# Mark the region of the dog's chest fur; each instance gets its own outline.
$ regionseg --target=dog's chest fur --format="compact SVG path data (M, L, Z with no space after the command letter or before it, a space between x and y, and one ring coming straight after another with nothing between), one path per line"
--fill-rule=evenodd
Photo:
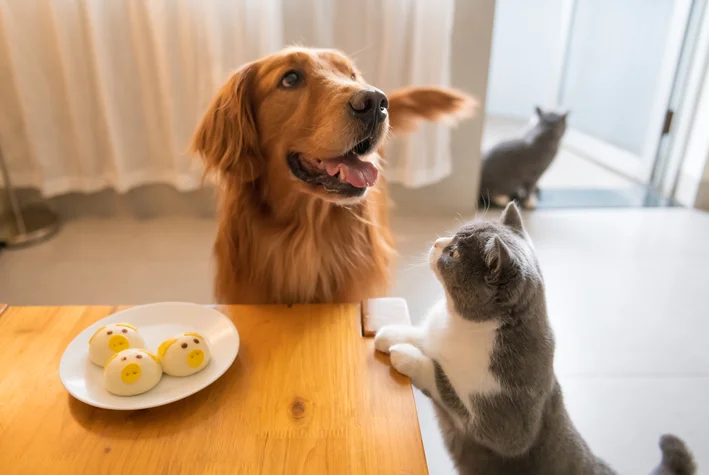
M367 218L377 214L361 210L319 205L316 201L312 208L307 208L285 224L278 224L258 216L237 216L229 223L225 233L218 236L215 248L217 263L217 297L220 302L237 303L326 303L358 302L364 299L386 295L389 283L390 250L386 228Z
M378 279L378 270L371 257L375 252L376 243L371 240L364 225L352 217L348 225L340 225L323 219L323 226L313 226L311 222L306 226L295 226L284 235L275 237L282 242L282 252L265 252L271 261L264 267L272 269L280 269L279 273L263 277L271 280L272 288L276 289L273 298L291 303L319 303L357 299L356 293L368 294L365 289Z

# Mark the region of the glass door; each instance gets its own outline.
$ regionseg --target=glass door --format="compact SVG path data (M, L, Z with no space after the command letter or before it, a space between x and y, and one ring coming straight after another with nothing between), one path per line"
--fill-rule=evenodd
M691 7L693 0L568 0L570 4L565 52L560 73L558 100L561 107L571 110L565 145L576 152L609 168L644 184L649 182L660 140L666 127L668 106Z

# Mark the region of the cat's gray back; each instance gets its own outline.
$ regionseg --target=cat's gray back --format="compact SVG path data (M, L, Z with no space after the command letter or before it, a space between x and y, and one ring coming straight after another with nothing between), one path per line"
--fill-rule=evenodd
M609 475L614 473L607 464L595 456L577 431L566 410L561 389L553 371L554 337L548 321L543 278L531 242L524 229L519 211L513 204L505 209L500 223L477 223L461 229L439 260L438 272L454 309L461 318L476 324L492 320L498 323L488 368L499 384L500 391L456 395L443 369L437 368L436 383L439 394L446 395L436 409L446 444L461 474L466 475L540 474L549 475ZM680 440L671 437L663 449L663 462L656 473L679 475L694 473L691 457ZM469 399L473 417L464 417L458 400ZM683 470L669 469L671 462L676 462ZM460 419L465 421L466 429L460 430Z
M448 443L461 473L466 475L523 473L528 474L606 474L605 465L599 464L573 427L564 409L561 391L553 372L554 338L547 318L543 279L533 250L518 218L510 217L512 228L493 223L480 223L473 225L476 229L462 229L460 234L467 235L469 254L459 249L469 276L448 274L449 293L462 317L470 320L495 319L500 323L490 361L490 370L503 389L497 394L469 395L475 415L474 426L466 435L456 431L445 411L439 415L442 425L448 424ZM473 255L490 247L489 240L497 235L509 255L501 258L497 278L499 292L492 301L473 287L483 283L470 276L485 274L488 261ZM460 285L464 279L470 286Z
M493 193L505 191L511 192L521 185L524 180L516 167L527 161L530 145L522 139L513 139L495 145L484 154L483 159L481 181L481 190L484 192L489 192Z
M483 196L490 195L501 195L517 197L522 189L522 195L530 195L542 175L550 165L558 152L559 145L566 128L566 114L559 114L551 112L544 112L537 109L537 121L522 137L504 141L494 146L485 153L483 157L481 184L481 192Z

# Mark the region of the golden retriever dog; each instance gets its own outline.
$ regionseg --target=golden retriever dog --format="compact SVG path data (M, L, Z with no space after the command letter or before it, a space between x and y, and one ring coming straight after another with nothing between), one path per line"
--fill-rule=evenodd
M336 50L289 48L241 67L218 91L195 134L191 149L202 157L208 173L216 174L219 190L218 232L214 248L216 268L215 294L219 303L234 304L309 303L345 303L386 295L390 286L390 265L393 244L387 221L387 196L384 180L378 175L382 165L379 150L390 130L394 133L413 130L417 121L470 116L474 101L463 93L435 88L409 88L387 95L366 83L350 59Z

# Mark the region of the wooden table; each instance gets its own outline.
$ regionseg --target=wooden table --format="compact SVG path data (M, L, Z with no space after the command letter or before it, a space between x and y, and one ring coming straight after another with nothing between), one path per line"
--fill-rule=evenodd
M88 325L116 311L117 307L8 307L0 315L0 471L3 475L206 474L274 475L279 474L427 474L426 464L410 381L390 369L387 357L374 352L372 338L363 337L361 311L358 305L322 306L237 306L219 309L230 315L242 336L238 358L226 374L206 389L186 399L159 408L126 412L97 409L73 399L64 389L58 375L59 360L68 343Z

